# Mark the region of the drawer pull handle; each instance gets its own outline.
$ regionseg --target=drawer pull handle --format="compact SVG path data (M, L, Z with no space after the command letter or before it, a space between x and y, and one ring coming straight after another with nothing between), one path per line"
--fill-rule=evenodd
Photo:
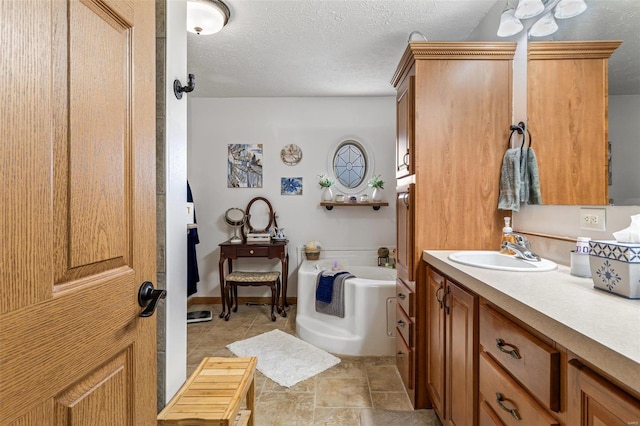
M518 412L516 408L511 408L511 409L505 406L503 402L504 400L503 395L500 393L496 393L496 400L499 406L504 410L510 413L514 419L518 420L522 420L521 419Z
M406 324L404 321L400 320L396 322L398 323L397 324L401 327L403 328L407 325Z
M442 283L441 283L435 293L435 297L436 299L439 304L440 309L444 308L443 307L443 300L440 299L439 296L438 297L440 291L444 289L444 287Z
M251 249L249 253L252 255L254 254L254 250L252 248L252 251Z
M406 296L404 294L400 293L398 293L397 297L402 300L405 300Z
M496 340L496 347L502 352L510 355L512 358L517 359L521 359L521 357L519 353L516 348L505 343L502 339L498 338ZM513 348L511 350L505 349L505 346Z
M405 357L405 354L402 352L397 352L397 357L401 359Z

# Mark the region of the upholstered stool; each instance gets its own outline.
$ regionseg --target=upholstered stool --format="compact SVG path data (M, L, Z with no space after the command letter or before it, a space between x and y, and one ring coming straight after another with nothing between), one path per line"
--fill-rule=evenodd
M237 286L269 286L271 289L271 317L272 321L277 320L273 309L276 307L280 293L280 272L275 271L267 272L253 272L235 271L225 276L225 297L228 303L229 309L224 317L227 322L230 316L232 301L232 293L235 304L233 311L237 312L238 305ZM278 312L280 311L278 306Z

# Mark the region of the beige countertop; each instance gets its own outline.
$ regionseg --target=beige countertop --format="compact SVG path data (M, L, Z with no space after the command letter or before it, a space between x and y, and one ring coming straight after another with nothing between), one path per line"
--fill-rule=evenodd
M422 255L424 260L448 276L464 285L472 291L510 313L617 380L640 394L640 300L631 300L595 289L591 278L582 278L571 275L568 267L559 264L557 270L548 272L514 272L493 270L463 265L449 260L448 255L454 251L425 250Z

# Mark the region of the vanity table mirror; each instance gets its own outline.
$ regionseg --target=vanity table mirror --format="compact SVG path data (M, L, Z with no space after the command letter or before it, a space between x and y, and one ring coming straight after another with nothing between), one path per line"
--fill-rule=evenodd
M245 210L246 220L246 233L256 233L269 232L274 221L274 212L271 204L265 197L254 197L248 204Z

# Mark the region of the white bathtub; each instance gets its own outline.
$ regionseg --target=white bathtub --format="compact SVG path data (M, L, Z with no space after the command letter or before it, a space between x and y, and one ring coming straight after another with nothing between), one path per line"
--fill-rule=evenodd
M395 290L396 270L374 266L362 266L345 264L339 259L321 259L317 261L303 261L299 268L298 282L296 325L297 335L303 340L331 353L360 356L366 355L391 356L395 354ZM321 270L330 269L335 260L345 269L357 277L345 280L344 294L345 304L345 318L315 312L315 296L317 277Z

